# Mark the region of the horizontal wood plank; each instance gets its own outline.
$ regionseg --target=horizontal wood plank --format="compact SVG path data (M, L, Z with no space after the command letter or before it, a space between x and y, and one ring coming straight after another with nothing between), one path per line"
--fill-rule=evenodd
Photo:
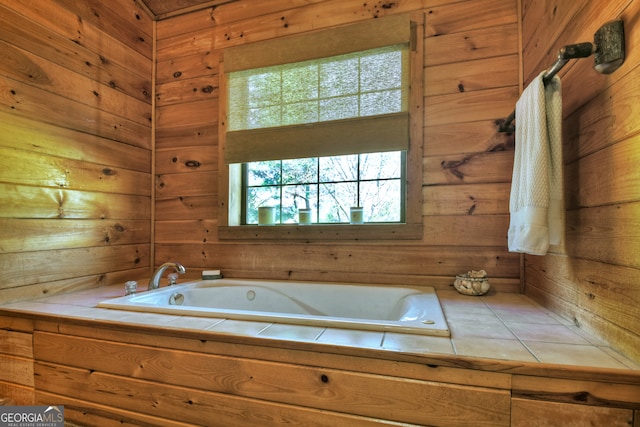
M211 219L204 220L178 220L156 221L156 233L160 236L162 240L156 239L156 243L204 243L217 240L217 231L218 221Z
M501 0L474 0L470 1L455 2L427 8L427 22L425 33L427 37L438 36L454 33L461 32L490 27L496 27L517 22L517 9L515 3Z
M169 123L166 128L156 130L156 149L173 149L181 147L204 146L208 145L217 146L218 142L218 128L217 119L203 123L196 123L191 125L183 126L179 123Z
M2 290L0 294L3 303L9 303L56 295L61 295L100 287L104 286L117 284L121 285L123 290L125 281L140 279L142 280L150 278L150 264L136 268L129 268L124 270L103 272L75 277L38 283L27 284L23 286L16 286Z
M32 386L28 386L7 382L0 381L0 395L4 398L9 399L5 405L9 404L23 406L31 406L35 404L34 390Z
M0 42L0 50L3 59L0 63L0 74L17 81L100 110L114 112L123 118L145 126L149 125L152 117L151 108L148 100L143 101L124 93L105 83L101 83L81 74L69 73L62 67L28 52L24 51L4 42Z
M463 153L455 156L431 157L423 157L423 179L424 185L494 183L510 183L512 175L513 161L513 151L499 151L497 152Z
M566 216L567 231L565 233L565 243L566 253L571 256L609 263L621 266L640 267L640 261L637 256L640 252L640 206L640 202L611 205L567 211ZM640 277L638 272L630 277ZM602 243L609 242L606 246Z
M96 191L144 196L150 196L150 174L121 168L111 167L70 159L59 158L17 149L4 148L2 157L0 161L0 181L18 184L48 187L73 190Z
M165 106L156 108L156 126L159 131L163 131L169 128L176 127L176 123L181 127L186 127L196 125L204 125L209 126L218 123L218 105L216 97L195 102Z
M277 274L287 273L293 277L299 272L322 272L321 279L331 278L335 281L341 281L341 274L356 273L368 273L367 279L377 283L396 282L395 275L403 275L418 268L428 270L430 276L446 276L451 278L463 271L469 271L468 265L482 266L500 277L517 277L519 273L519 254L506 253L502 248L485 248L481 251L474 246L454 247L423 246L395 244L381 247L379 243L333 245L326 243L300 245L295 243L273 243L219 244L210 243L197 245L181 244L156 244L157 263L165 262L175 258L175 253L181 253L185 265L207 268L213 263L226 269L256 274L263 274L267 278ZM270 256L277 252L277 257Z
M501 119L509 115L513 109L518 98L518 90L516 86L471 92L465 92L426 97L425 102L425 112L424 121L426 126L449 125L454 127L459 123Z
M565 170L565 186L566 204L568 208L591 207L615 203L640 201L640 188L637 184L640 179L640 170L637 166L640 162L640 151L636 149L640 141L640 134L601 150L576 162L566 165Z
M640 402L638 398L640 394L640 386L635 385L604 383L593 381L583 381L514 375L512 379L513 397L525 398L583 405L593 405L634 409L640 409Z
M151 169L151 153L150 149L123 143L118 143L106 138L73 130L27 118L0 112L0 119L2 134L0 141L0 146L59 157L116 167L123 167L122 158L128 159L126 169L149 173Z
M51 281L60 280L130 269L146 267L150 266L149 251L149 244L141 244L139 245L130 245L87 248L63 249L44 251L0 254L0 266L5 270L5 280L0 283L0 289L4 289ZM28 266L28 268L14 269L11 265ZM86 261L92 259L91 263Z
M176 52L172 58L165 61L160 61L157 63L156 80L156 84L161 85L169 83L173 83L189 79L206 77L207 78L212 78L218 74L220 57L220 53L215 50L210 52L199 52L194 55L185 56L180 52Z
M448 185L425 186L422 191L424 200L423 215L503 215L509 212L510 183L494 183L490 184L464 184L453 188ZM431 220L427 217L425 223Z
M0 253L36 251L115 245L146 243L150 235L150 220L120 220L112 221L98 220L38 219L6 219L0 218L0 240L3 244L0 248Z
M158 198L164 198L178 196L182 197L189 196L215 195L218 191L218 174L214 171L196 171L198 170L187 173L177 174L161 174L156 177L156 194Z
M519 65L517 54L498 57L482 59L460 63L447 64L431 66L424 69L424 88L425 96L429 96L458 93L513 86L518 86L517 72Z
M501 26L473 30L433 37L425 38L424 48L425 66L430 66L460 62L507 55L517 54L518 29L517 24L508 24Z
M187 56L205 53L214 50L214 38L212 28L192 31L185 35L179 35L169 38L158 39L156 49L156 61L161 62L171 60L179 52L178 56Z
M465 215L443 216L431 216L426 219L424 225L424 235L423 240L434 246L464 246L468 245L494 247L494 249L502 248L505 252L507 249L507 233L509 226L509 215Z
M179 420L173 420L123 409L106 404L91 402L81 399L75 399L67 396L45 392L38 390L35 394L35 403L41 405L49 405L52 401L60 405L64 405L65 422L69 424L86 425L107 427L136 426L156 426L161 425L164 427L185 427L191 425Z
M216 26L214 31L215 45L216 49L223 49L232 46L285 36L367 20L375 19L390 15L414 11L422 9L422 0L410 0L394 3L387 3L385 7L380 4L369 4L356 0L327 0L321 3L310 4L302 8L294 8L284 11L246 18L240 21Z
M23 117L38 118L48 124L57 125L126 143L144 148L150 148L150 123L142 124L119 116L111 112L89 107L83 104L14 80L2 79L0 83L0 104L13 114Z
M516 398L512 400L512 410L511 427L545 427L556 426L560 427L574 426L578 427L586 425L614 427L629 427L629 422L633 417L633 411L625 409L588 406L551 402L537 401Z
M185 147L175 148L168 150L157 150L155 158L156 162L156 173L162 174L179 173L189 173L195 171L218 171L218 148L215 146L210 146Z
M121 195L97 192L78 191L61 189L7 184L0 184L0 201L2 206L0 213L0 218L38 218L115 219L149 219L151 210L150 196Z
M218 209L218 200L217 195L206 195L202 196L181 196L165 198L157 198L155 204L155 217L157 221L186 220L200 220L209 219L217 221ZM156 231L160 239L165 237Z
M177 103L182 103L186 100L196 101L217 98L219 94L219 86L217 76L205 76L158 85L156 91L156 105L160 107Z
M0 354L0 364L3 368L0 371L0 381L18 384L20 385L32 387L34 386L34 364L33 359L29 358Z
M0 329L0 353L8 355L26 358L33 358L33 335L30 333L12 331Z
M429 157L433 156L480 152L513 151L515 144L513 134L496 132L499 125L498 120L482 120L484 121L427 126L424 130L424 136L425 140L424 149L424 155ZM502 120L507 116L499 118Z

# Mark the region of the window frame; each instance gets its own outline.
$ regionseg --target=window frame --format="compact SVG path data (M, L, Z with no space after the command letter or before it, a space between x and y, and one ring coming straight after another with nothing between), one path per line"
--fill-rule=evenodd
M368 153L353 153L352 156L358 156L357 164L356 178L342 181L323 181L320 175L320 157L313 157L318 167L318 172L315 180L301 183L285 184L253 185L249 185L248 180L249 173L247 163L241 163L242 175L242 186L241 190L243 203L241 204L240 221L242 225L256 225L255 223L247 224L247 201L249 188L277 188L281 200L283 199L283 195L285 188L291 186L305 185L316 186L315 200L317 208L320 204L321 186L327 184L352 183L356 185L356 199L361 200L360 196L362 188L361 184L366 183L386 181L396 181L399 183L401 194L406 195L406 150L398 151L401 162L400 167L399 177L388 177L375 179L369 178L362 178L360 175L361 156ZM399 206L400 221L371 221L371 224L404 224L406 201L404 197L400 197ZM348 215L344 221L338 222L321 222L319 216L319 212L316 207L312 220L312 225L331 225L344 224L348 223ZM279 221L282 221L282 214L283 206L279 205ZM296 224L279 222L273 225L294 225ZM280 168L282 179L282 162L287 159L278 159L277 161L281 163Z
M300 35L285 37L296 46L303 46L315 37L327 37L331 39L321 46L343 45L341 38L369 38L378 32L369 30L379 25L398 25L392 21L405 19L410 31L409 42L409 67L408 146L406 152L406 175L404 205L405 217L403 223L369 223L353 225L347 223L302 225L294 224L277 224L272 226L242 225L239 220L242 200L241 181L241 165L225 162L227 102L227 90L225 68L225 61L241 61L248 54L228 55L226 50L220 64L219 137L219 198L218 239L223 240L356 240L394 240L423 239L422 208L422 152L423 130L423 60L424 12L415 12L410 14L392 16ZM284 52L276 47L280 39L271 39L242 46L257 51L268 49L280 52L278 58L269 59L275 65L279 63L296 62L295 52ZM322 56L332 56L336 53L324 52ZM383 45L397 44L393 40ZM365 33L362 28L370 28Z

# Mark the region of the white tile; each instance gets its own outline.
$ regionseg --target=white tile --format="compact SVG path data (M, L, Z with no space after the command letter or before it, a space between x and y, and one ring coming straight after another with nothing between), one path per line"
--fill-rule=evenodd
M561 343L530 341L523 342L535 356L543 363L563 364L567 365L609 368L626 369L626 366L599 348L591 345L581 345Z
M254 336L258 335L263 330L271 324L269 323L257 322L227 319L210 327L206 328L206 330L230 334Z
M507 339L511 339L515 340L516 336L498 319L494 317L490 318L484 317L472 320L468 319L461 320L455 319L447 319L451 332L451 338L484 338Z
M382 343L384 332L350 330L346 329L327 328L318 338L317 342L330 344L345 345L357 347L380 348Z
M454 354L453 348L450 339L446 337L439 337L386 332L384 338L382 347L386 349L415 353L433 353Z
M516 340L483 338L461 338L452 340L457 355L486 358L510 360L519 361L536 362L535 358L520 341Z
M550 324L538 324L518 323L512 322L507 325L515 333L517 337L524 341L536 341L586 345L590 343L580 335L564 325Z
M306 326L285 324L273 324L260 332L258 336L262 337L277 338L277 339L297 341L314 341L321 335L325 328L321 327Z

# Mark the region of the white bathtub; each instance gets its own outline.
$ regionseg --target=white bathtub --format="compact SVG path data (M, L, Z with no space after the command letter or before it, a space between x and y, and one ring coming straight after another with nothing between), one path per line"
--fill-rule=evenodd
M195 281L144 292L101 302L97 307L134 311L193 316L247 320L353 329L386 331L441 336L451 336L436 293L432 287L412 286L389 286L237 279L224 279Z

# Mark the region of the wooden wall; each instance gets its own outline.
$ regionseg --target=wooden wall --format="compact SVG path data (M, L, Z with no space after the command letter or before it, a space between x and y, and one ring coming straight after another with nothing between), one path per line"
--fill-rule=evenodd
M220 268L226 276L338 280L425 284L448 287L456 274L484 267L493 278L494 286L503 290L518 291L520 281L520 256L507 253L508 199L513 153L511 138L496 132L495 121L508 115L513 108L519 92L517 0L403 0L399 1L321 0L302 2L279 0L258 3L247 0L240 1L157 22L156 148L155 265L173 259L183 262L196 278L202 268ZM423 175L423 200L424 237L416 241L335 242L221 241L217 238L218 201L218 64L223 50L230 46L341 25L409 11L424 11L426 17L425 52L425 113Z
M147 276L150 264L151 202L153 22L135 3L127 0L100 1L70 0L24 1L0 0L0 270L3 278L0 284L0 303L121 281L129 277Z
M559 48L563 45L593 40L593 34L604 22L621 17L625 24L627 58L622 67L609 76L594 72L592 59L574 61L562 70L564 114L564 146L566 213L566 248L544 257L526 256L525 261L526 293L547 306L574 320L577 325L603 338L630 357L640 360L640 219L640 106L639 66L640 62L640 0L614 0L607 2L593 0L578 2L524 0L523 5L524 79L526 83L552 63Z

